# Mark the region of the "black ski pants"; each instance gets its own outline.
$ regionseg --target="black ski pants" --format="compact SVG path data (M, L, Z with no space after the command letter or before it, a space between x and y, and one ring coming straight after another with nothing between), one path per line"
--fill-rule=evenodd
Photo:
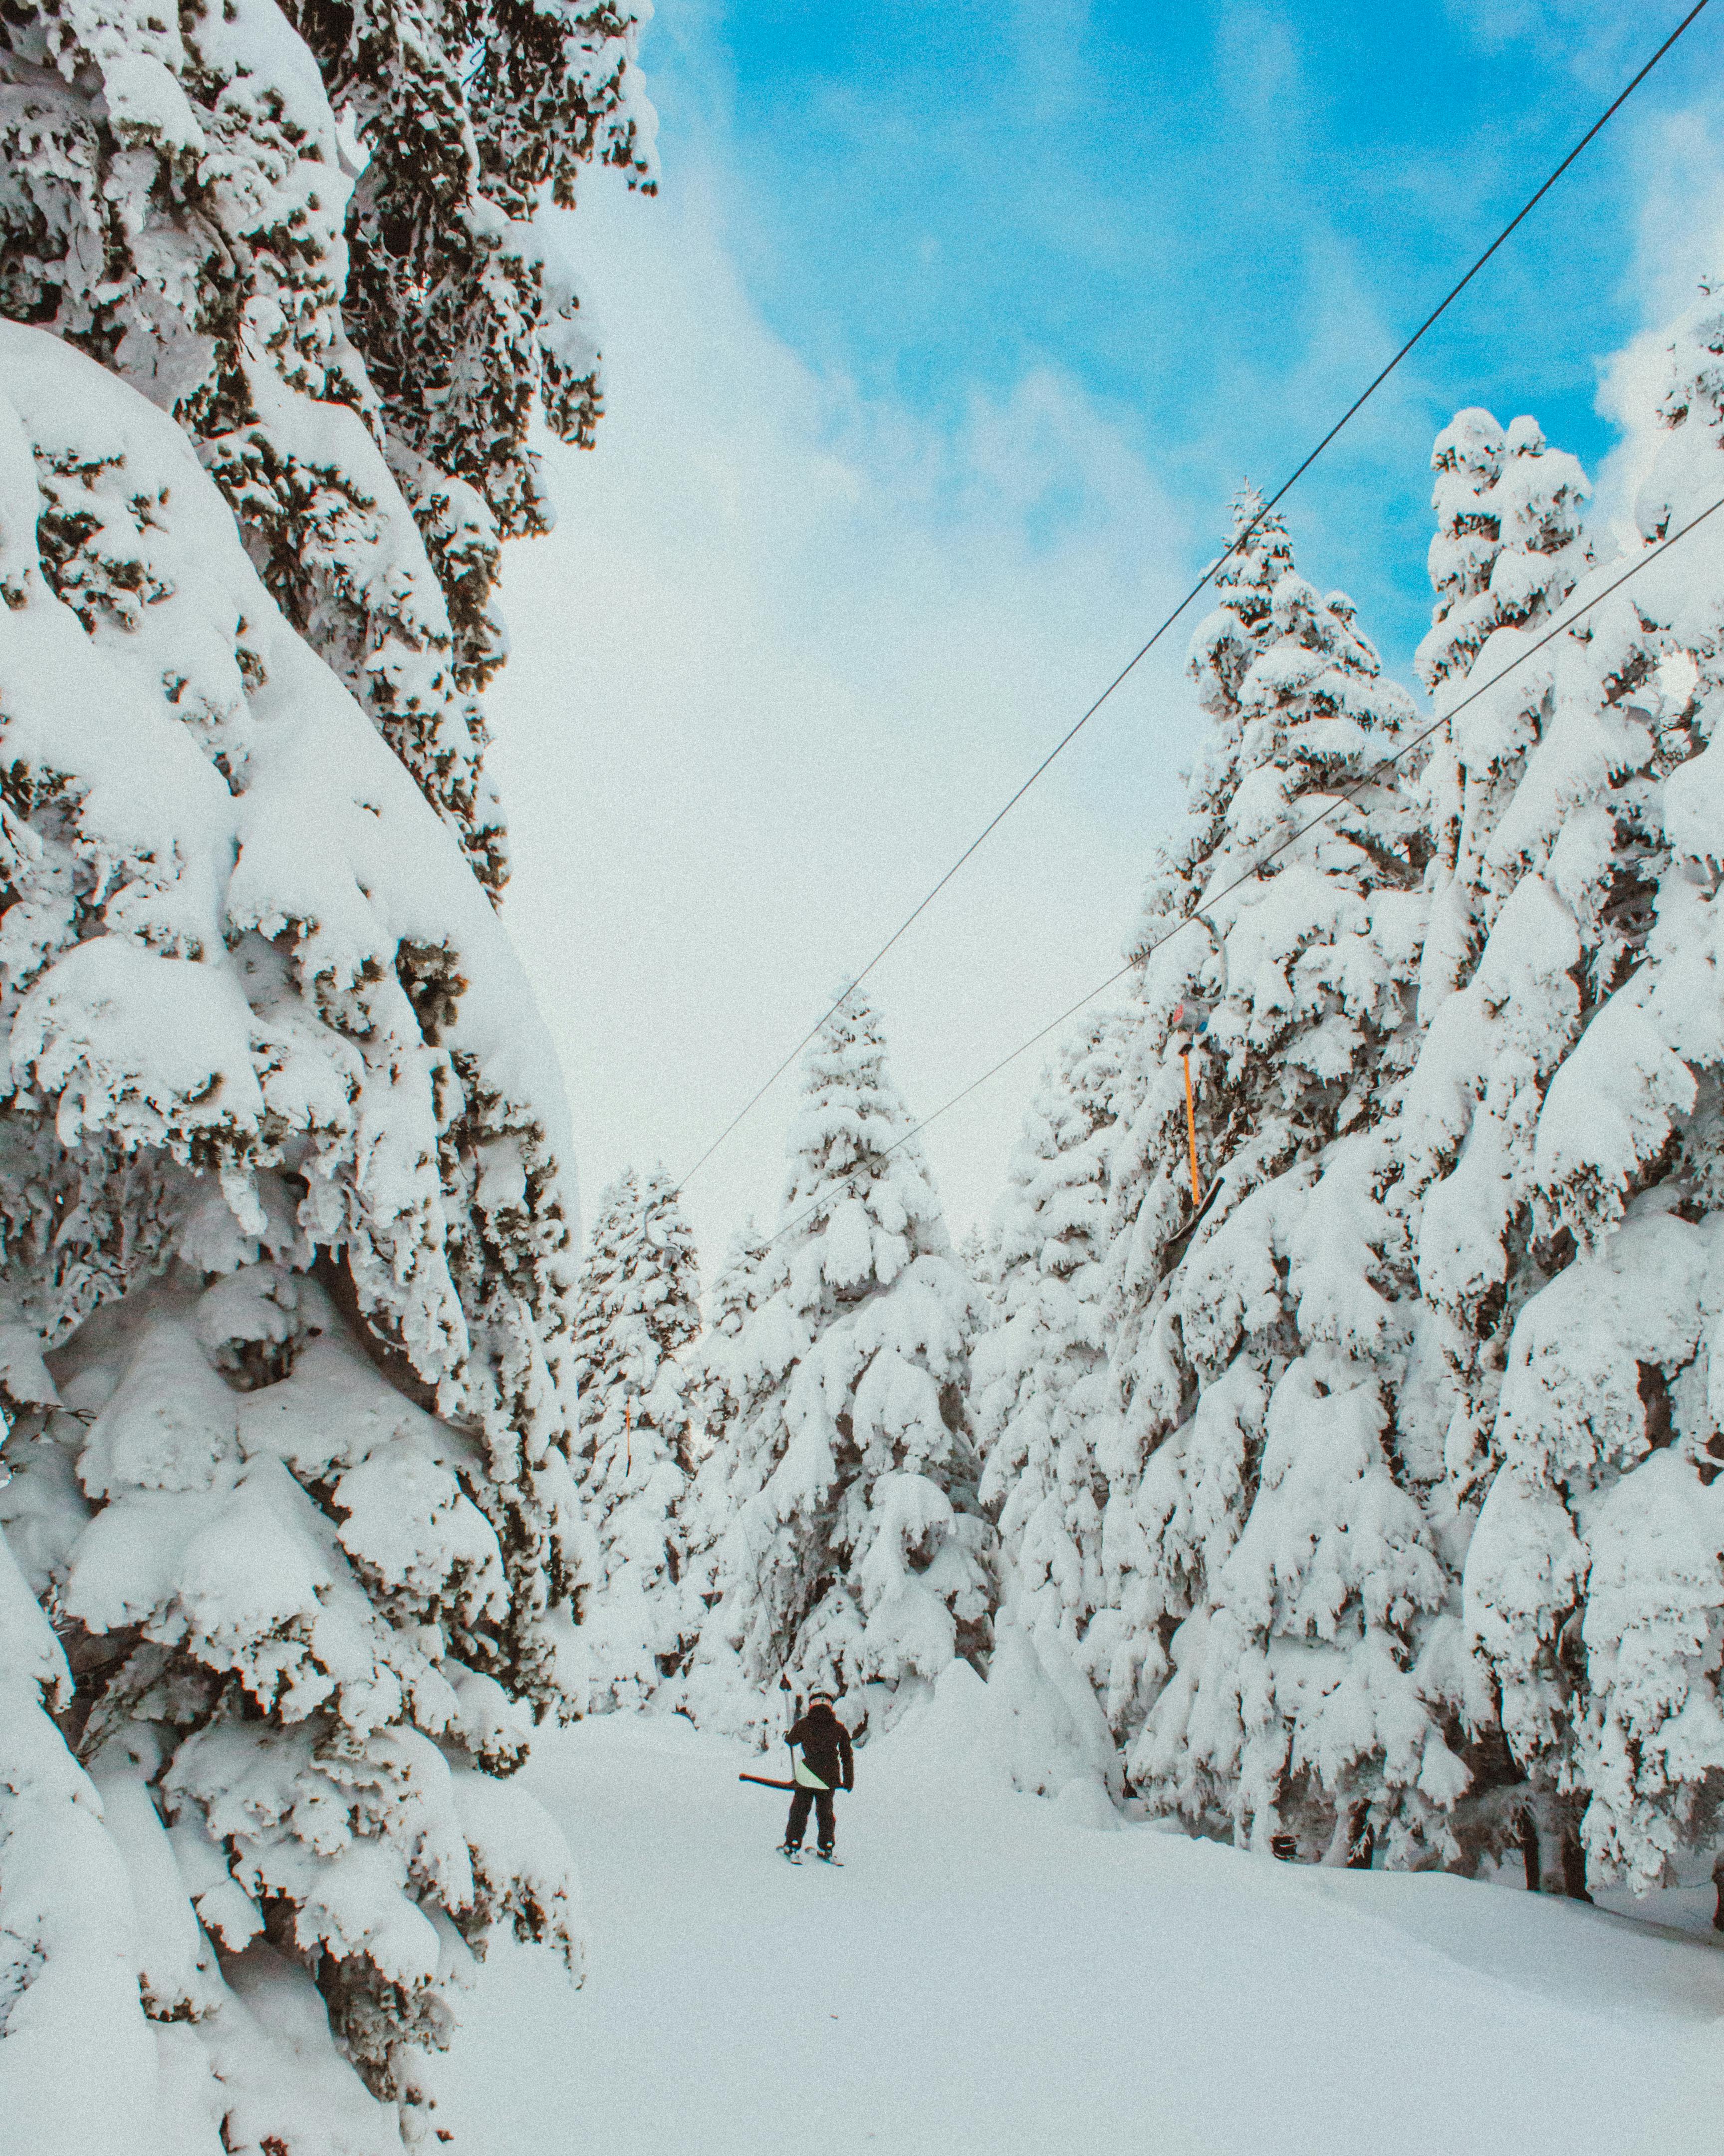
M830 1789L813 1789L798 1784L793 1796L785 1835L786 1847L801 1848L811 1806L815 1809L817 1820L817 1839L819 1850L829 1851L834 1846L835 1833L834 1793Z

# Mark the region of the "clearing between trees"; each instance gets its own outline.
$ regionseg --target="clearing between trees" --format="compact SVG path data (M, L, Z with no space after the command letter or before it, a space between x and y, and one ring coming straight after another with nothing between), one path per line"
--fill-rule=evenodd
M842 1872L774 1856L782 1799L734 1779L761 1755L669 1717L599 1716L539 1743L526 1775L575 1849L587 1897L587 1978L577 1993L542 1951L499 1948L482 1970L451 2054L435 2064L440 2123L470 2156L605 2149L610 2156L803 2156L803 2151L1000 2155L1124 2147L1164 2156L1453 2156L1715 2154L1724 2067L1715 2031L1724 2007L1724 1959L1699 1938L1578 1904L1433 1874L1293 1866L1114 1817L1093 1784L1072 1784L1057 1802L1017 1794L991 1762L983 1686L956 1665L935 1697L859 1756L857 1792L839 1800ZM1702 1926L1711 1893L1662 1897L1663 1914Z

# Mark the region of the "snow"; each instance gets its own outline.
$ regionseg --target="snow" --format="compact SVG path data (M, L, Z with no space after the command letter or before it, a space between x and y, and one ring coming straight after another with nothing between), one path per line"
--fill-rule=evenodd
M541 1953L499 1948L480 1973L451 2055L434 2067L440 2123L465 2156L553 2156L598 2147L619 2156L698 2148L701 2156L1045 2155L1049 2150L1120 2147L1178 2156L1712 2156L1724 2073L1715 2029L1724 2008L1724 1958L1696 1940L1557 1899L1445 1876L1297 1867L1115 1819L1107 1807L1017 1795L978 1737L977 1680L954 1667L935 1698L858 1755L858 1790L839 1799L840 1871L775 1857L781 1797L734 1779L759 1756L669 1717L605 1716L542 1742L524 1778L567 1830L583 1873L590 1948L587 1984L577 1994Z

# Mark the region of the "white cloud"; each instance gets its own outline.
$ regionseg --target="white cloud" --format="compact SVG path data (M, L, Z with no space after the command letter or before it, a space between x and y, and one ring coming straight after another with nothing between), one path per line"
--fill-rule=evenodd
M503 596L515 651L490 701L517 864L507 915L559 1040L588 1193L628 1160L685 1170L824 1006L1139 644L1175 595L1193 542L1122 426L1062 375L1043 368L998 398L977 393L950 431L813 372L759 319L732 262L716 183L683 173L655 203L595 185L573 228L605 337L608 408L594 453L551 452L561 523L551 541L511 550ZM1182 624L894 952L875 978L905 1092L924 1114L1116 965L1154 837L1178 808L1194 721L1179 671L1188 629ZM1040 1051L954 1114L929 1141L956 1224L987 1211ZM776 1211L788 1078L689 1193L709 1266L745 1210Z
M1592 86L1616 88L1646 59L1686 12L1681 5L1651 11L1643 0L1445 0L1445 13L1487 53L1498 51L1512 43L1529 42L1549 62Z
M1655 323L1670 319L1689 306L1702 279L1724 276L1724 104L1714 98L1706 105L1662 115L1637 131L1631 169L1638 205L1632 285L1644 318Z
M1638 485L1658 447L1657 405L1668 387L1669 325L1696 300L1702 280L1724 278L1724 105L1716 99L1644 122L1633 136L1629 182L1636 201L1636 249L1626 280L1643 327L1624 346L1600 362L1598 410L1621 430L1621 439L1604 460L1598 477L1595 515L1601 529L1628 533Z

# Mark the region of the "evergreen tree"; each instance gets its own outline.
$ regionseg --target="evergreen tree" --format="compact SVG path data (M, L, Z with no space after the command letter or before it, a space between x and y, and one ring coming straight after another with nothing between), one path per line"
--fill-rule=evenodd
M1493 844L1519 875L1496 919L1474 978L1484 1020L1514 1033L1479 1040L1439 1015L1420 1064L1446 1177L1425 1197L1420 1260L1434 1305L1465 1311L1453 1283L1480 1279L1506 1368L1462 1394L1450 1440L1451 1469L1465 1486L1487 1489L1465 1562L1466 1609L1516 1773L1531 1794L1548 1883L1580 1892L1585 1876L1654 1886L1716 1845L1724 1761L1720 1639L1724 1637L1724 1501L1716 1486L1724 1403L1709 1360L1723 1301L1714 1259L1724 1148L1714 912L1724 840L1716 732L1724 638L1724 583L1703 538L1662 555L1525 668L1501 713L1519 720L1525 763ZM1724 495L1724 310L1711 293L1676 326L1660 424L1634 509L1643 548L1652 548ZM1623 573L1620 559L1583 575L1570 602L1577 609Z
M865 1697L870 1713L890 1716L958 1656L974 1656L986 1643L988 1530L977 1497L977 1463L963 1407L975 1293L956 1264L926 1161L889 1073L880 1024L865 998L854 993L824 1020L804 1060L802 1109L792 1124L782 1224L758 1280L757 1307L741 1331L733 1367L742 1407L729 1481L734 1509L719 1548L716 1591L691 1682L710 1718L759 1730L776 1716L781 1672L803 1692L818 1681Z
M1439 714L1465 696L1475 661L1487 643L1502 629L1542 633L1592 558L1580 522L1589 487L1575 459L1549 449L1535 420L1519 417L1506 432L1487 411L1463 410L1438 438L1432 457L1438 528L1429 550L1429 573L1437 593L1433 624L1415 656L1418 671ZM1492 847L1496 825L1523 768L1530 737L1524 712L1504 727L1505 708L1482 698L1437 737L1425 768L1436 849L1434 899L1424 958L1421 1019L1429 1024L1443 997L1469 978L1488 930L1514 880L1512 868ZM1486 675L1515 655L1511 638L1496 648Z
M1186 834L1152 877L1145 910L1136 1046L1120 1095L1127 1123L1113 1154L1114 1378L1124 1413L1106 1442L1105 1592L1085 1648L1135 1779L1154 1806L1203 1828L1337 1861L1379 1839L1402 1861L1444 1845L1441 1814L1467 1779L1444 1741L1453 1710L1431 1684L1450 1588L1418 1486L1397 1457L1391 1408L1406 1344L1409 1257L1403 1224L1388 1210L1395 1106L1414 1045L1413 1009L1428 841L1408 773L1375 767L1399 747L1412 715L1337 593L1323 599L1295 571L1280 520L1266 516L1217 573L1218 608L1195 634L1191 669L1215 728L1195 775ZM1190 1050L1207 1206L1193 1221L1183 1050ZM1267 855L1326 808L1327 819L1272 860ZM1236 536L1260 513L1250 494L1236 506Z
M720 1573L725 1540L744 1502L759 1493L760 1481L748 1477L760 1460L740 1443L741 1427L757 1398L761 1381L750 1384L739 1365L741 1337L757 1303L762 1277L772 1247L751 1216L731 1237L710 1292L709 1317L693 1386L702 1449L682 1507L681 1520L687 1546L687 1607L696 1640L677 1694L677 1705L698 1723L731 1727L748 1691L734 1650L706 1620L721 1595Z
M1462 710L1439 738L1426 770L1437 850L1419 1007L1425 1030L1403 1120L1396 1208L1414 1228L1420 1303L1417 1342L1398 1416L1404 1455L1429 1471L1445 1461L1453 1513L1449 1541L1458 1558L1468 1542L1510 1334L1520 1306L1543 1277L1532 1234L1531 1142L1538 1099L1560 1054L1574 994L1547 886L1537 877L1521 887L1529 857L1520 844L1527 803L1516 802L1548 717L1549 647ZM1574 459L1549 449L1534 420L1518 418L1506 432L1487 412L1465 410L1438 439L1432 459L1438 526L1429 558L1437 605L1417 663L1440 715L1508 667L1547 630L1592 558L1579 518L1589 489ZM1488 1687L1464 1681L1475 1786L1456 1820L1465 1863L1538 1842L1522 1779L1506 1750ZM1543 1854L1574 1867L1573 1819L1554 1820Z
M488 28L475 102L461 88L473 18L398 13L341 98L373 177L356 192L328 91L347 25L305 22L327 80L282 13L262 3L183 17L20 8L8 16L0 311L31 325L0 337L10 444L0 474L8 633L0 1004L18 1050L0 1124L6 1294L44 1376L7 1396L5 1534L28 1584L54 1613L69 1666L25 1658L61 1723L1 1795L13 2026L52 2048L69 2011L110 2013L106 1969L133 1967L131 2004L100 2031L115 2084L66 2123L65 2148L90 2156L94 2116L115 2145L382 2150L419 2134L418 2047L442 2039L464 1959L500 1922L572 1950L571 1906L556 1829L500 1776L523 1757L526 1717L562 1700L578 1534L567 1456L567 1132L556 1065L490 909L505 862L476 694L502 649L490 601L500 536L533 524L526 429L541 384L554 424L582 437L594 407L568 292L528 225L534 199L591 153L638 166L628 12L526 11ZM370 274L357 351L341 315L350 249L377 230L418 321L384 352ZM78 1907L49 1910L29 1882L82 1836ZM136 1980L172 2072L138 2080ZM425 182L413 216L382 179L392 161ZM469 443L455 436L481 406L513 419ZM418 95L418 136L381 137Z
M1431 1310L1422 1353L1429 1385L1409 1402L1408 1419L1427 1424L1423 1441L1447 1449L1461 1491L1491 1419L1510 1328L1531 1279L1526 1243L1531 1120L1577 1004L1572 981L1553 978L1547 883L1537 878L1522 888L1529 863L1548 852L1555 829L1526 849L1527 802L1516 798L1542 742L1550 648L1465 709L1442 737L1429 767L1437 843L1432 937L1426 949L1419 1013L1428 1029L1404 1124L1405 1198L1418 1211L1420 1291ZM1474 671L1488 680L1544 634L1591 557L1578 519L1588 487L1573 459L1547 449L1533 420L1518 418L1506 435L1487 413L1465 411L1439 439L1433 458L1439 529L1431 552L1438 606L1419 662L1439 714L1467 695ZM1493 951L1486 943L1506 906L1512 909Z
M29 1907L26 1853L13 2017L50 2041L54 2015L77 2004L63 1958L131 1958L151 2022L173 2031L174 2075L114 2092L116 2118L156 2105L164 2141L240 2148L395 2148L415 2127L421 2046L443 2041L465 1964L500 1924L573 1948L566 1856L553 1824L503 1776L521 1760L529 1714L557 1703L573 1527L559 1312L568 1288L564 1110L554 1055L505 937L459 847L340 683L282 618L246 557L230 511L174 421L56 336L0 326L0 578L8 596L0 1006L13 1047L0 1132L8 1432L0 1515L13 1561L54 1621L69 1668L25 1660L62 1732L0 1795L7 1844L38 1822L41 1851L90 1840L88 1773L129 1882L100 1956L78 1928L100 1910L100 1862L76 1912ZM403 940L436 958L444 993L425 1002ZM136 2052L116 2022L114 2071Z
M960 1247L959 1258L966 1274L979 1294L982 1310L982 1325L983 1331L995 1322L998 1312L1002 1262L997 1230L985 1234L979 1224L972 1228Z
M578 1285L575 1371L582 1403L579 1491L585 1521L596 1540L591 1573L577 1596L591 1707L642 1705L680 1666L693 1626L687 1606L685 1536L679 1512L694 1459L695 1421L690 1401L694 1365L687 1358L700 1331L695 1252L674 1186L661 1169L642 1182L629 1169L602 1195Z
M1106 1485L1097 1463L1096 1431L1110 1417L1105 1302L1109 1152L1126 1033L1120 1019L1096 1017L1066 1044L1029 1106L998 1211L998 1321L977 1347L971 1383L984 1470L980 1491L1000 1525L1001 1612L1032 1631L1049 1622L1074 1660L1103 1594L1101 1542Z
M736 1344L757 1305L759 1280L770 1246L750 1215L741 1229L732 1235L711 1290L708 1321L695 1389L698 1408L697 1448L704 1459L725 1445L745 1404L735 1366Z

